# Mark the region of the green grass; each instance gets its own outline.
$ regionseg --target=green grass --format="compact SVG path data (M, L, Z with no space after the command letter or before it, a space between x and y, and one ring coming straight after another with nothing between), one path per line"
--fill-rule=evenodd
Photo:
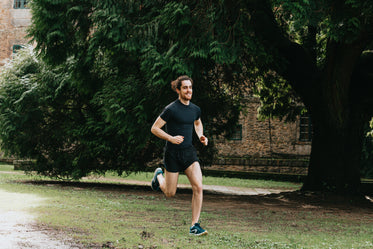
M274 189L295 190L300 189L301 185L300 183L277 181L265 180L261 180L230 178L203 176L203 185L211 185L228 186L246 188L257 188ZM132 180L147 182L150 182L153 177L153 172L146 172L132 173L128 175L119 176L113 172L107 172L103 180L100 175L93 174L87 179L81 181L88 182L102 182L102 181L114 183L119 181ZM13 172L13 165L4 164L0 164L0 172L3 171ZM178 183L183 184L189 184L189 180L187 178L184 174L180 174ZM20 173L22 171L16 171ZM42 176L40 179L44 179Z
M279 181L261 180L230 178L203 176L203 185L212 185L227 186L247 188L257 188L276 189L280 189L295 190L301 187L301 183L285 182ZM123 180L135 180L139 181L150 182L153 176L153 172L147 172L133 173L126 176L120 177L110 172L105 175L106 177L106 181ZM183 184L189 184L189 180L187 178L184 174L180 174L178 183ZM92 175L89 181L93 181L96 175ZM100 179L101 182L104 179Z
M13 171L14 166L9 164L1 163L0 164L0 172L3 171Z
M98 188L97 184L90 186L62 184L30 184L24 180L37 180L43 183L41 178L22 175L0 173L0 188L10 192L36 195L45 199L40 206L33 207L27 210L37 216L38 224L49 229L51 228L83 244L85 249L110 242L117 248L139 248L139 244L146 248L371 248L373 244L372 236L373 232L373 214L365 210L363 214L353 209L343 213L337 210L314 207L310 209L304 208L296 208L286 202L276 205L262 197L250 197L234 198L214 196L205 196L205 202L201 218L202 225L209 230L210 235L200 238L190 237L188 233L190 218L190 194L178 194L176 198L166 199L162 194L143 190L138 191L126 188ZM136 180L149 179L150 174L143 174L132 176ZM215 186L222 179L208 179L204 181ZM232 180L224 179L225 184L236 183L236 179ZM256 183L247 184L242 186L252 186ZM272 181L268 186L274 186Z

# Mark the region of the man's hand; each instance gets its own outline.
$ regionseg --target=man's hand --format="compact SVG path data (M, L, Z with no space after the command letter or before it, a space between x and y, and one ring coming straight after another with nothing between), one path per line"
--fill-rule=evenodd
M205 146L209 145L208 144L208 140L207 137L206 137L203 135L199 138L201 143Z
M170 138L169 142L173 143L174 144L180 144L184 141L184 137L179 135L178 136L174 136Z

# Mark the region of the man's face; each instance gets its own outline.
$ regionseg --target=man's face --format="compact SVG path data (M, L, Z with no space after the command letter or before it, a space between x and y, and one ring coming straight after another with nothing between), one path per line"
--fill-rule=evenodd
M192 96L193 89L192 88L192 84L190 80L185 80L181 82L180 90L178 89L177 88L177 93L178 93L180 98L184 100L191 100Z

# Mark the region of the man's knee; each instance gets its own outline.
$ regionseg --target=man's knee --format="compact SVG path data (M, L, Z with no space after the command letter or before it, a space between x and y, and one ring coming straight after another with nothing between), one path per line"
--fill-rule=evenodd
M176 193L176 191L166 191L164 192L165 196L171 198L169 197L174 197Z
M193 193L200 194L203 192L203 187L202 183L196 183L195 185L194 183L192 187Z

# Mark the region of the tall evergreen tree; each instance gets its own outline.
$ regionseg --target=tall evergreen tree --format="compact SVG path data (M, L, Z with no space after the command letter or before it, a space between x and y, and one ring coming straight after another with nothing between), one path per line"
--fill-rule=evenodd
M151 135L150 127L165 105L178 97L170 88L170 82L181 74L187 74L193 77L197 94L193 98L198 105L204 106L203 122L210 136L221 133L234 124L239 114L240 98L243 94L224 82L219 75L226 75L238 82L242 76L235 74L226 74L235 62L217 67L215 62L224 51L217 49L215 45L204 44L200 51L193 51L193 44L188 40L179 40L177 37L183 34L182 28L191 25L190 8L180 3L170 3L165 6L160 2L141 3L133 1L32 1L32 23L30 35L37 43L38 58L25 56L24 60L33 61L35 68L45 68L26 75L16 74L23 65L15 64L6 75L13 75L12 81L5 77L1 91L3 98L7 99L11 95L18 99L27 91L33 94L38 108L49 113L33 121L36 125L30 126L22 121L19 109L21 104L23 113L31 111L23 98L15 102L10 101L2 105L4 112L1 123L5 131L7 126L18 127L11 133L4 133L2 149L11 154L37 159L36 169L39 173L53 176L79 178L91 172L104 172L108 170L115 170L119 173L144 169L146 163L161 156L163 143ZM26 85L16 91L11 83L20 82L22 78L30 78L37 88ZM211 151L206 151L201 155L206 164L212 160ZM48 110L58 110L55 104L60 104L60 108L64 115L56 115ZM39 134L38 139L23 140L24 135ZM57 103L53 101L56 94L65 97ZM18 145L10 141L25 141ZM214 60L207 53L214 53ZM38 92L33 89L44 89Z

